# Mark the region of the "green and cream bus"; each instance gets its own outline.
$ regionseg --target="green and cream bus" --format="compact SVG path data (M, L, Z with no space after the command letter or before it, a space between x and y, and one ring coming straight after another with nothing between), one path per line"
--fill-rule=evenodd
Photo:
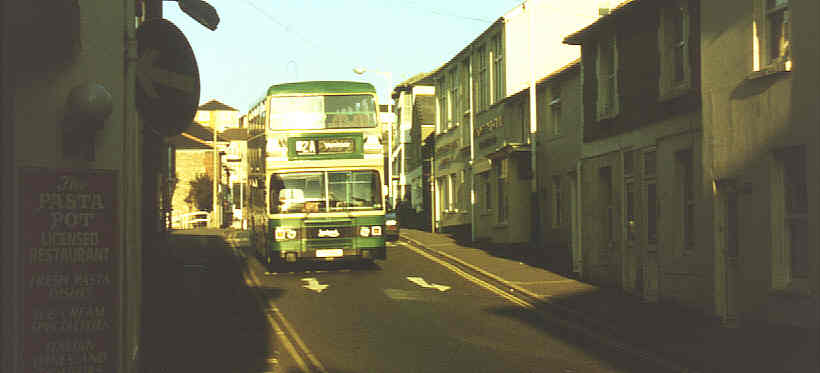
M384 192L384 158L375 87L370 83L340 81L307 81L272 85L248 112L249 141L250 217L251 243L261 257L268 263L310 260L365 259L386 259L384 232L385 215Z

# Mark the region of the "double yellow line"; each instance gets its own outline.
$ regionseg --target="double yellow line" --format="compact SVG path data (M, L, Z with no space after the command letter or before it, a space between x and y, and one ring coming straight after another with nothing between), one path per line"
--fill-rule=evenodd
M250 289L261 309L266 311L265 315L269 323L273 329L277 338L285 349L292 357L302 372L307 373L316 372L323 373L327 373L326 369L323 365L306 345L295 330L272 301L264 299L259 290L262 284L259 279L249 267L241 272L246 284ZM313 368L309 367L307 362L302 357L303 353ZM302 351L301 355L298 351Z
M441 265L464 278L513 303L527 309L535 309L534 305L524 300L514 296L502 290L497 287L482 280L441 259L434 256L422 250L415 247L411 244L405 244L404 246L424 257Z

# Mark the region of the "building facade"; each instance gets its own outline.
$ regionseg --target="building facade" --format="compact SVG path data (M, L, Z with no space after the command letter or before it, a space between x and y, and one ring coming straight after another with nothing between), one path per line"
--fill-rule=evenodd
M422 211L429 211L429 205L426 210L424 205L425 193L429 193L429 189L424 186L429 185L423 169L422 141L435 131L435 109L436 105L435 88L431 83L426 74L422 73L410 78L394 87L392 95L396 101L395 110L398 122L404 133L399 139L400 143L394 165L394 170L398 169L399 177L399 201L404 204L402 223L414 227L419 227L423 225L421 220L427 216Z
M3 246L1 287L2 311L2 345L0 371L9 372L69 369L60 362L38 366L35 361L53 356L45 347L47 341L60 341L58 337L39 333L30 321L35 313L59 312L59 306L40 289L28 287L41 271L86 270L82 265L42 262L25 254L32 248L28 232L51 231L39 226L25 202L36 197L31 193L70 193L84 190L99 193L103 201L99 215L111 220L94 222L93 227L115 253L99 261L98 272L113 276L110 285L97 288L108 294L122 295L120 299L99 297L88 302L106 308L105 321L112 323L113 330L87 334L111 344L94 346L109 357L96 368L120 372L135 371L137 363L130 353L139 346L142 219L140 208L142 192L140 174L142 128L135 102L135 62L127 61L125 56L136 56L136 5L141 2L131 1L80 4L76 2L3 2L0 10L2 85L2 179L3 225L1 237ZM72 98L84 92L96 94L92 105L86 105ZM71 183L71 188L58 188L58 177ZM82 132L88 140L70 138L77 132ZM95 114L87 121L78 120L81 114ZM49 300L44 305L33 298L41 296ZM68 230L63 224L55 225L54 231Z
M816 101L820 94L817 40L820 3L804 0L732 0L723 2L701 2L702 27L703 135L704 148L703 155L705 192L711 197L704 219L711 228L706 234L713 249L709 251L710 298L706 303L712 312L729 324L759 321L818 327L820 286L819 266L820 240L816 227L820 226L818 209L820 184L818 122L820 118Z
M225 185L227 193L225 206L227 211L230 211L230 220L223 224L239 229L247 227L245 208L245 202L247 190L247 139L248 137L246 128L228 128L219 137L228 144L225 149L225 154L222 158L223 163L226 174Z
M199 106L195 115L194 121L204 126L217 129L217 131L222 132L229 128L240 128L239 115L239 110L214 99L213 99Z
M538 110L530 111L529 106L540 107L535 94L522 101L523 91L536 86L537 80L549 75L580 56L579 48L561 43L563 36L595 20L598 15L600 1L584 0L575 3L571 11L547 1L527 1L513 8L488 28L468 46L432 74L436 82L438 116L435 164L437 226L445 230L469 232L470 239L515 244L533 243L541 247L543 212L538 191L537 158L531 151L538 141Z
M162 21L162 1L151 0L128 0L120 2L0 2L0 112L2 148L0 163L4 223L0 235L3 248L0 287L0 332L2 336L0 372L86 370L136 373L145 364L144 345L149 338L143 331L145 321L140 318L145 308L156 305L150 294L143 294L144 274L162 258L155 244L164 234L163 212L169 205L165 188L170 179L170 153L164 138L178 133L178 125L189 123L194 115L179 122L168 116L155 120L158 108L143 104L158 92L146 93L145 79L138 83L137 73L142 67L138 46L153 42L141 29L163 32L187 54L183 70L195 68L184 37L168 21ZM101 328L84 328L80 332L46 333L35 326L40 315L70 315L68 308L80 304L96 311L78 324L105 325ZM106 281L90 288L92 295L79 299L59 296L78 291L76 285L29 287L49 274L65 274L105 276ZM32 232L46 236L79 232L97 237L98 241L84 250L98 254L87 261L65 243L32 244ZM49 347L85 339L92 342L84 347L96 357L80 367ZM57 261L25 256L41 245L44 250L63 251L65 259ZM183 118L196 107L180 105L169 110ZM61 203L72 198L91 198L92 204ZM48 211L54 221L50 227L42 228L44 211ZM87 217L82 225L65 217L78 214ZM200 93L197 88L188 90L182 101ZM151 83L170 84L160 78ZM200 9L210 5L202 1Z
M730 327L749 322L764 322L818 327L818 234L808 227L818 226L818 172L809 164L818 157L817 104L818 54L811 38L818 30L814 17L820 9L814 1L766 1L742 0L715 3L692 0L645 1L633 0L565 39L566 43L582 45L583 143L578 193L581 206L579 272L587 281L621 288L646 300L683 304L702 314L714 316Z
M188 197L192 187L191 183L201 176L207 176L211 181L216 176L219 191L223 191L226 185L224 178L225 174L222 170L226 162L225 151L231 143L218 137L216 145L217 152L216 167L220 172L214 173L214 152L213 133L212 129L194 122L185 132L169 139L174 151L175 175L174 191L172 195L172 228L176 229L189 228L184 223L191 213L202 211L212 211L212 205L203 209Z
M657 301L659 296L685 304L702 305L709 299L704 291L710 275L704 270L710 259L708 247L710 243L703 217L707 215L708 183L701 177L702 167L700 76L700 37L698 0L673 2L632 1L624 4L592 24L566 38L566 42L582 45L584 136L580 182L582 246L580 256L582 277L593 282L621 288L651 301Z
M579 163L581 154L583 129L582 120L580 59L576 59L542 79L537 84L538 119L537 162L538 188L541 216L541 227L538 231L543 248L543 255L548 258L554 270L567 274L578 271L579 255L579 197L577 192Z
M504 92L503 79L490 79L491 63L490 48L494 48L496 54L503 55L503 36L504 24L501 17L471 43L445 64L430 74L430 78L435 82L436 102L436 127L435 152L432 170L435 194L435 226L437 230L459 234L471 238L473 218L471 200L474 150L472 133L477 112L487 110L491 99L490 92ZM503 76L504 65L502 60L495 60L496 77ZM496 87L496 91L491 91L491 87Z

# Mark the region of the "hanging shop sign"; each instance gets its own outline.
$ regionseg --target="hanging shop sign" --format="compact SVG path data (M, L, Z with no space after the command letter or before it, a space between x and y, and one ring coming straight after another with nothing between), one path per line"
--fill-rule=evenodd
M38 168L22 168L20 172L21 192L20 206L22 295L23 372L117 372L120 344L119 306L121 295L119 268L121 255L117 199L117 171L71 170L54 170Z

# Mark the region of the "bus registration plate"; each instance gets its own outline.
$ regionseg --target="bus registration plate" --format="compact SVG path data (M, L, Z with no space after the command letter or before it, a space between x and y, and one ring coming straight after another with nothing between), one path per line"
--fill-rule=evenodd
M317 249L316 252L316 257L339 257L343 256L343 250L341 249Z

